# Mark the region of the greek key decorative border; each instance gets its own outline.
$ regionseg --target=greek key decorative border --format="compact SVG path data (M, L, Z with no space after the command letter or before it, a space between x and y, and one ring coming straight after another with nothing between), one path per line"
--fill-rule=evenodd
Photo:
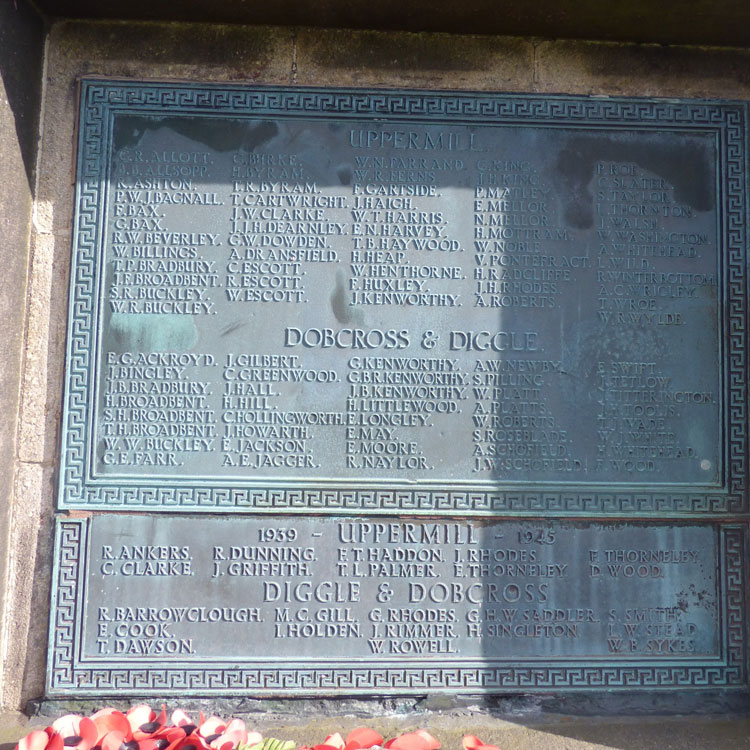
M298 668L211 663L203 665L191 661L183 666L88 666L81 661L79 645L82 634L82 606L88 526L87 519L58 520L48 666L47 695L51 697L75 693L78 697L114 695L241 695L258 697L279 695L392 693L415 694L426 691L456 692L530 692L554 689L579 690L600 688L628 690L666 688L747 688L747 673L744 526L720 526L718 544L720 578L719 643L720 658L703 664L679 659L656 661L649 666L642 663L573 665L566 664L524 665L522 661L505 666L363 666L318 668L302 665Z
M205 511L276 511L284 509L315 512L430 513L588 515L738 514L747 512L748 414L748 329L746 161L746 104L720 102L448 93L405 91L369 91L123 82L90 80L83 82L79 140L79 156L70 305L59 508L64 509L130 509ZM209 487L144 481L122 484L87 476L88 395L93 384L97 312L98 259L101 247L106 139L112 115L122 112L148 114L210 114L321 118L413 118L423 122L443 121L581 126L632 126L641 129L671 128L716 133L722 194L720 242L724 250L722 285L724 292L723 353L724 488L698 492L667 485L624 491L588 487L565 490L502 489L378 490L309 485L302 489L264 489L218 480Z
M676 514L739 514L747 509L741 496L714 494L662 492L532 491L515 490L486 492L478 491L328 489L310 487L302 489L250 489L216 484L210 487L139 486L87 485L79 501L68 501L63 507L97 510L110 510L131 508L152 511L213 512L232 511L265 512L358 513L379 514L408 513L418 515L457 513L464 515L484 515L501 514L518 515L583 516L600 514L637 516Z

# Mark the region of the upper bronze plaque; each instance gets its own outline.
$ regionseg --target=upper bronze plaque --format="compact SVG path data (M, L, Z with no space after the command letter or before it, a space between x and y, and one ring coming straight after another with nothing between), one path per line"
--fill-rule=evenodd
M149 84L96 81L83 87L60 507L75 508L492 514L674 514L744 512L747 481L746 105L723 103Z

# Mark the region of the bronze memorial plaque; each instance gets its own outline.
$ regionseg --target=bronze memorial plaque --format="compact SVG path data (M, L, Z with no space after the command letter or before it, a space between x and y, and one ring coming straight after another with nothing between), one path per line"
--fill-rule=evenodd
M659 687L745 687L745 535L740 521L747 515L747 246L746 104L723 102L164 84L91 80L82 91L59 508L94 514L59 522L48 693L294 694Z
M61 522L58 597L52 637L50 694L179 695L383 693L549 691L568 688L742 688L745 683L743 533L741 525L658 524L507 521L495 522L343 517L268 519L97 514L92 520L72 519Z

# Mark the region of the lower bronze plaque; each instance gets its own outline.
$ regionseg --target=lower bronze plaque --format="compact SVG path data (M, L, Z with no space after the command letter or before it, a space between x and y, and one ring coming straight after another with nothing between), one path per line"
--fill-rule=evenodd
M62 520L58 527L54 622L51 631L49 694L271 694L451 691L527 691L574 688L742 687L746 683L744 533L738 526L456 521L343 518L272 520L98 515L90 519Z

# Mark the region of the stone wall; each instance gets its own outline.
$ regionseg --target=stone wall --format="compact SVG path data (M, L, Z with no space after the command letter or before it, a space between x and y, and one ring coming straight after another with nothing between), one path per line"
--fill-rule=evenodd
M14 706L22 702L22 696L39 690L38 682L27 691L23 687L27 650L26 641L33 584L33 562L39 537L39 507L43 496L49 508L51 481L44 488L35 480L46 472L51 477L51 464L45 469L34 456L24 453L18 439L22 368L33 366L25 347L26 339L36 337L27 327L31 299L27 294L27 275L31 254L29 241L32 219L44 31L42 20L24 0L17 3L0 3L0 273L0 320L2 324L0 367L0 469L0 666L0 694L3 704ZM27 653L35 663L35 680L43 668L43 639L34 643ZM49 299L49 289L41 298ZM46 611L45 605L36 616Z
M68 288L74 196L77 94L80 77L95 76L308 86L382 87L581 94L586 95L750 99L750 51L742 49L679 47L483 36L464 36L273 27L67 21L57 21L49 29L46 48L38 167L34 187L33 220L27 242L32 195L23 161L24 148L8 119L14 110L0 94L0 144L7 155L0 165L0 222L11 227L0 250L4 271L0 304L10 345L0 363L0 398L5 416L0 434L4 502L0 502L0 535L9 539L8 554L0 554L0 580L6 579L0 682L4 707L17 708L43 693L52 536L66 334ZM23 67L31 91L41 73L31 64ZM21 127L25 138L36 131L32 116ZM0 15L0 46L3 50L3 19ZM6 88L9 78L0 66Z

